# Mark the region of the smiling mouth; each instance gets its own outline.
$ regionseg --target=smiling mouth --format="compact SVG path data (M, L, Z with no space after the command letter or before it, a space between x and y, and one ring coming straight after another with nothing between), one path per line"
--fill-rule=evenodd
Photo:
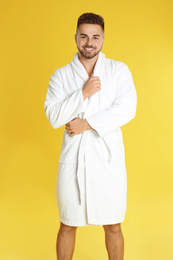
M87 51L93 51L95 49L93 48L85 47L84 49Z

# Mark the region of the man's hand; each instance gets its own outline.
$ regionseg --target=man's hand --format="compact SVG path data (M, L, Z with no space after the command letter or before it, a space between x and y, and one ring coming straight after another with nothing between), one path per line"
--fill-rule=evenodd
M68 134L71 136L72 136L82 133L86 130L88 130L92 129L88 123L86 119L75 118L68 123L66 125L65 129L66 129Z
M83 95L84 99L84 100L88 97L89 97L93 95L101 89L101 82L99 78L100 77L95 76L97 77L93 77L93 74L92 74L84 86L82 90Z

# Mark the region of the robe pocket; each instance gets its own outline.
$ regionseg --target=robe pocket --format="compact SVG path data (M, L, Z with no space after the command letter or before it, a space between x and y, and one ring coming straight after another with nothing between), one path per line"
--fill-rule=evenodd
M125 160L124 147L122 135L121 129L117 129L110 133L109 133L101 138L101 146L102 156L103 160L110 162L113 161Z
M64 132L62 145L61 150L59 162L62 163L70 163L76 164L77 162L79 146L82 135L81 134L77 135L71 137L67 132L66 129Z

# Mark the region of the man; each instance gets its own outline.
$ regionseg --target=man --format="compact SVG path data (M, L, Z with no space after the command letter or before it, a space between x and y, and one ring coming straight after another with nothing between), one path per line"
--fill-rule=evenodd
M110 260L122 260L124 253L124 240L121 229L121 222L125 219L126 203L126 172L124 154L124 147L122 137L121 126L127 123L135 117L136 109L136 92L131 74L127 66L121 62L107 59L101 51L104 41L104 21L101 16L91 13L85 13L79 17L76 31L75 40L78 50L70 64L56 70L50 78L48 91L45 102L45 112L52 127L57 128L65 125L65 128L58 169L57 186L57 200L59 212L59 218L61 223L57 238L57 260L68 260L72 259L75 246L75 240L76 230L78 226L98 225L103 226L105 233L105 241L108 254Z

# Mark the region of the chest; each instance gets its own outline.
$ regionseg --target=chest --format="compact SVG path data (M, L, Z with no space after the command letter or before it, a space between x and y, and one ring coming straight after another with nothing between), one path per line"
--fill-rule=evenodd
M111 72L106 72L106 71L97 77L101 78L100 79L101 83L101 90L100 90L92 96L87 99L86 102L87 110L86 112L88 115L93 113L107 108L111 106L115 100L116 98L116 86L114 78ZM84 87L88 79L85 80L81 77L70 67L62 74L63 87L66 97L70 96L71 95L76 91Z

